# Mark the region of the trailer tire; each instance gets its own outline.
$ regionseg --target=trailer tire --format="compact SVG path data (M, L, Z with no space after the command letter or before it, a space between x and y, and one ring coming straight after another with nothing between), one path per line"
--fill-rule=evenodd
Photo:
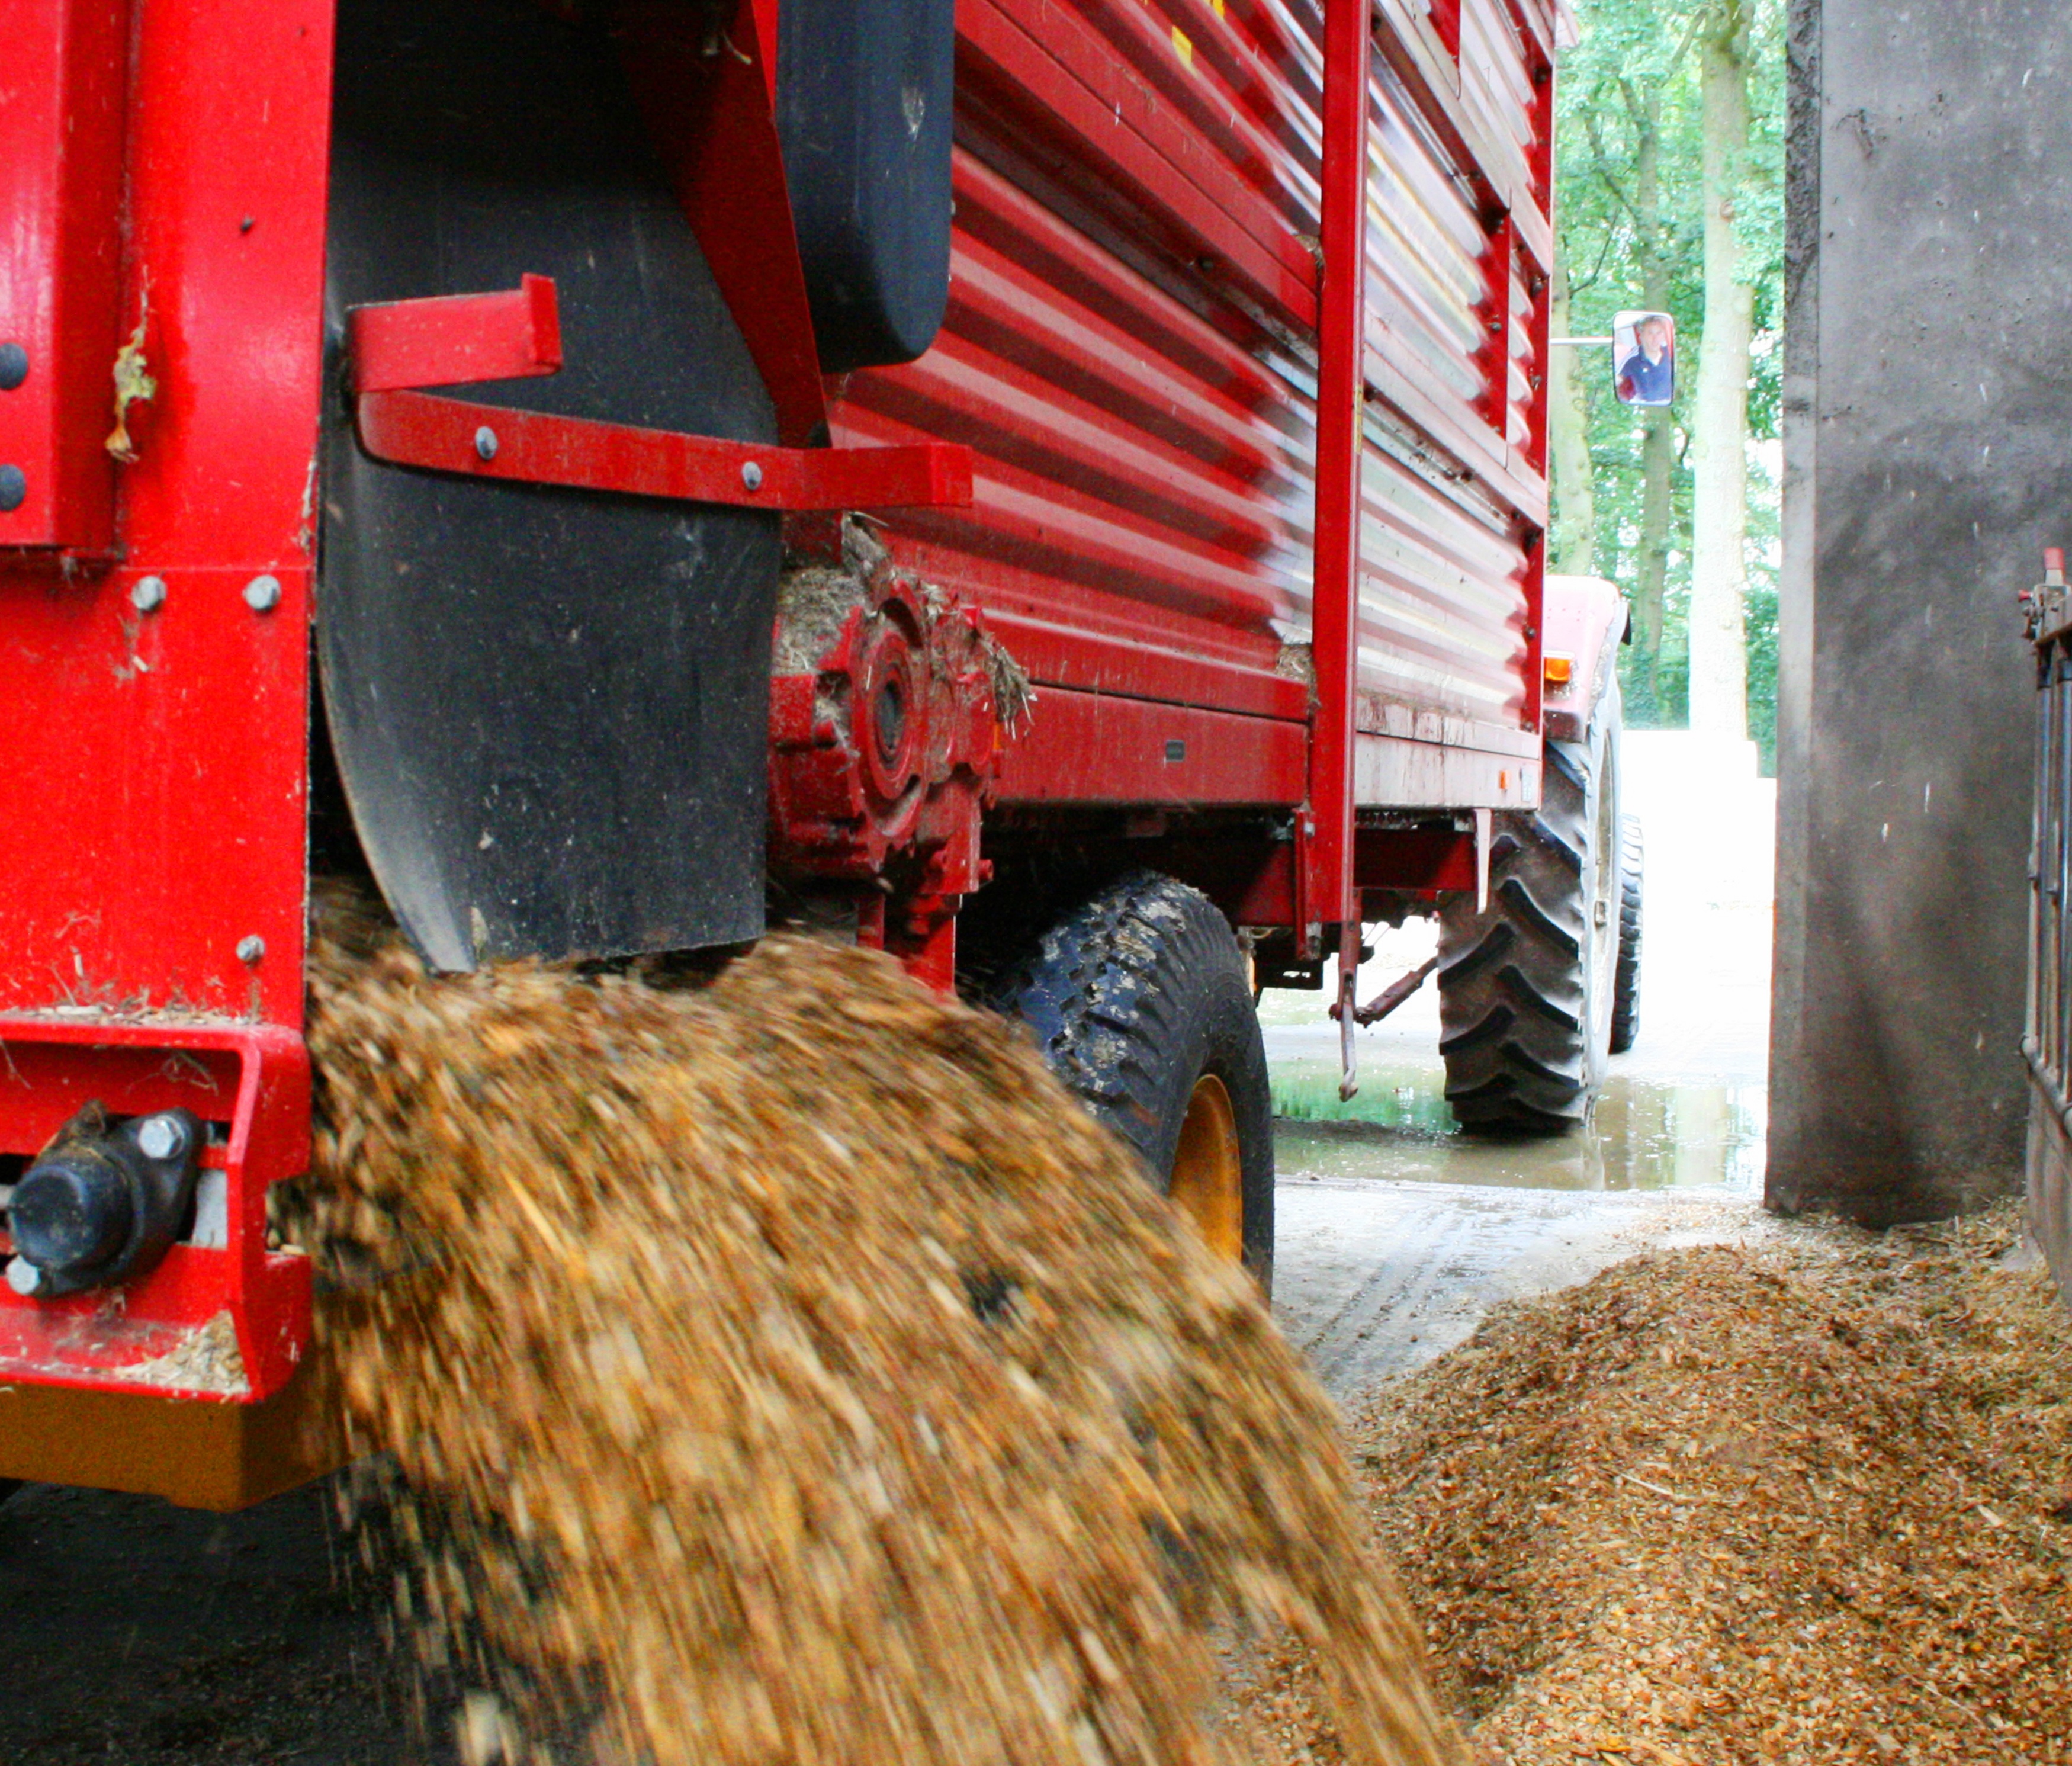
M1157 873L1137 871L1115 880L1058 919L993 986L990 1002L1029 1026L1051 1069L1096 1118L1133 1148L1149 1172L1219 1253L1241 1263L1270 1292L1273 1241L1272 1110L1265 1057L1244 953L1223 913L1201 892Z
M1621 900L1617 771L1620 719L1617 682L1612 682L1581 740L1545 742L1542 803L1538 812L1498 812L1494 821L1487 912L1477 913L1472 895L1457 895L1441 907L1438 974L1447 1100L1461 1126L1473 1130L1557 1134L1585 1121L1600 1087L1612 1041Z
M1637 1040L1639 1023L1639 978L1642 941L1642 896L1644 867L1644 842L1641 824L1630 815L1622 819L1619 933L1618 953L1614 981L1610 1053L1616 1056L1630 1052Z

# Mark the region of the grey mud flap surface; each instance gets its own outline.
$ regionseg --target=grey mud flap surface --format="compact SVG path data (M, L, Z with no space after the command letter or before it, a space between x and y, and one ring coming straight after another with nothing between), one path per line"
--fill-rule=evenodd
M356 445L337 346L351 305L515 288L528 271L557 281L567 364L554 377L458 389L470 401L755 442L775 438L771 402L643 131L610 39L522 0L345 0L339 10L326 319L334 350L326 412L318 642L328 725L361 843L391 908L431 964L450 971L520 956L594 957L742 941L763 930L769 648L781 554L775 513L463 479L376 463Z

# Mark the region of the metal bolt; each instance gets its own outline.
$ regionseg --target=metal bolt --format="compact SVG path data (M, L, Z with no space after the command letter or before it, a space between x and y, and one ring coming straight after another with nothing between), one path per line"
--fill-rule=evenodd
M249 965L255 965L261 961L265 953L265 941L256 935L248 935L239 941L236 948L236 953L240 961Z
M133 605L139 613L146 614L155 612L165 603L167 595L166 584L162 578L153 574L139 579L132 588L130 597Z
M179 1118L166 1113L147 1118L138 1126L136 1139L139 1148L147 1158L155 1161L166 1161L179 1157L187 1150L187 1129Z
M28 374L30 362L27 349L18 342L0 343L0 392L12 392L23 384Z
M0 465L0 513L10 513L19 508L26 499L27 488L26 475L20 467L10 464Z
M500 442L495 432L490 427L484 426L478 429L474 438L476 453L483 462L493 461L499 451Z
M269 612L278 607L282 598L282 587L278 578L268 574L253 578L243 590L243 598L249 607L257 613Z
M10 1260L6 1269L6 1278L9 1286L17 1294L24 1297L34 1297L41 1285L43 1272L25 1258L18 1256Z
M758 463L750 460L742 465L741 475L743 484L750 492L758 491L763 483L763 471Z

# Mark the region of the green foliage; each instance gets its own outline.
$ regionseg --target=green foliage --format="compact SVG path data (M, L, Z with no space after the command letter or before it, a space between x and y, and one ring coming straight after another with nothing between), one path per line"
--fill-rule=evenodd
M1563 56L1557 97L1557 246L1571 277L1572 328L1576 335L1610 335L1615 311L1660 303L1676 317L1679 357L1663 603L1659 650L1637 644L1622 654L1628 721L1638 727L1680 726L1687 718L1691 525L1690 420L1703 321L1702 118L1696 35L1722 0L1578 0L1583 38ZM1744 248L1743 275L1754 290L1756 337L1749 395L1751 447L1748 573L1749 722L1769 770L1774 764L1778 484L1762 463L1775 459L1781 401L1783 229L1784 7L1782 0L1745 0L1753 15L1749 60L1751 131L1735 202L1734 220ZM1596 497L1595 568L1632 593L1641 579L1643 532L1642 424L1613 396L1610 350L1580 351ZM1656 171L1652 226L1643 168L1651 142Z

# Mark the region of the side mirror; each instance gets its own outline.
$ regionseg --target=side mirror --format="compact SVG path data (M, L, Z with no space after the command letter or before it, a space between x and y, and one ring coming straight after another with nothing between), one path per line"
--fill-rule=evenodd
M1673 402L1675 389L1675 328L1674 318L1667 313L1637 311L1618 312L1614 321L1614 394L1622 404L1646 408L1667 407Z

